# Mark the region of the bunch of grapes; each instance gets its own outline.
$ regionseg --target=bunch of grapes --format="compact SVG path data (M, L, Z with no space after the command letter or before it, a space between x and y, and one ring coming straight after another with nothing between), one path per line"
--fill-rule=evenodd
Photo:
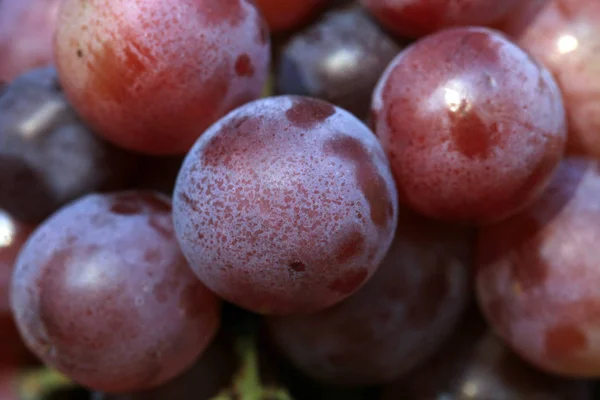
M60 386L64 399L115 400L379 400L471 399L476 400L592 400L600 372L600 197L600 74L596 52L600 38L600 3L596 0L308 0L0 0L0 400L40 399ZM34 395L22 374L26 367L42 371Z

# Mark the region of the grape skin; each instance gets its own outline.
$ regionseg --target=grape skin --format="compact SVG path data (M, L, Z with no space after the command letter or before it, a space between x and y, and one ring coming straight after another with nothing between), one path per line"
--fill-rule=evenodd
M479 235L477 250L478 260L476 287L479 301L488 321L513 349L532 364L546 371L567 376L600 377L600 347L595 339L599 326L600 296L598 290L600 277L598 241L600 237L600 167L598 161L570 158L563 162L551 184L542 197L524 212L502 223L482 229Z
M14 267L18 255L22 247L32 231L32 227L16 219L0 208L0 317L10 315L9 296L9 288Z
M373 133L352 115L326 102L302 97L282 96L255 101L231 113L206 132L186 157L178 178L173 198L174 225L180 245L193 270L208 287L227 300L249 310L264 314L284 314L316 311L340 301L361 287L374 272L392 240L397 218L397 195L387 160Z
M305 22L315 11L328 2L328 0L255 0L255 1L266 20L271 30L275 32L290 30Z
M144 153L164 155L185 153L205 129L231 109L259 97L266 80L270 58L270 44L268 31L257 9L250 0L114 0L109 2L93 0L66 0L61 8L55 44L56 64L64 90L76 109L99 134L119 146Z
M401 199L417 211L432 218L472 223L486 223L502 219L516 212L536 197L547 183L562 156L566 139L565 114L560 92L549 72L501 34L486 28L468 27L441 31L418 41L398 55L381 78L373 98L373 126L390 159Z
M381 400L409 400L440 399L481 400L485 399L502 400L525 400L529 399L550 400L593 400L591 381L561 379L541 372L530 367L516 356L511 350L504 346L501 340L488 329L478 313L472 312L453 334L451 338L435 356L403 378L383 388Z
M58 84L55 68L48 67L29 71L0 89L0 207L13 217L28 223L38 223L69 201L92 192L120 189L127 184L133 169L134 156L120 150L100 139L84 124L67 102Z
M600 158L600 77L596 67L600 62L600 57L597 50L600 45L600 2L593 0L536 0L523 3L502 28L510 35L514 37L517 43L546 65L555 76L563 93L569 122L569 151L573 153L586 154Z
M1 0L0 5L0 81L9 82L30 69L52 65L53 60L53 49L52 40L55 29L59 6L62 0Z
M392 31L402 36L419 37L436 32L442 29L456 26L481 25L490 26L502 20L521 1L525 2L531 0L391 0L361 0L362 4L374 14L382 24Z
M349 111L362 120L366 120L370 110L372 92L385 68L400 51L401 47L392 40L360 6L354 6L343 9L338 9L327 13L316 23L294 35L282 50L277 69L277 92L281 94L293 94L321 98Z
M389 252L372 279L360 290L340 304L315 314L284 317L271 317L267 319L267 328L271 338L283 354L297 367L312 378L331 383L354 386L378 384L392 380L410 370L433 354L454 329L462 314L469 298L472 235L465 229L445 226L405 212L400 214L398 232Z
M20 331L28 347L46 363L87 387L108 392L120 392L146 389L162 384L190 367L211 341L219 325L219 301L197 279L189 269L174 237L171 219L171 208L167 198L150 192L125 192L108 195L88 195L65 207L51 217L34 232L19 256L12 281L11 306Z

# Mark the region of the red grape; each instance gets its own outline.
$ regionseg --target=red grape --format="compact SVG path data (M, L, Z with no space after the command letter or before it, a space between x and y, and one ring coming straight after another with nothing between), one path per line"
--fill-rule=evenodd
M67 202L91 192L121 188L126 184L131 174L134 157L101 140L86 127L66 101L58 85L55 70L51 68L35 69L22 75L0 90L0 207L14 217L26 222L39 222Z
M10 315L9 296L9 290L12 274L17 257L22 247L32 230L32 227L19 221L6 212L0 209L0 317L6 315Z
M398 232L390 251L374 276L361 290L340 304L315 314L283 317L272 317L267 320L270 335L279 349L296 366L313 378L337 384L352 385L375 384L391 380L406 372L431 355L448 336L459 320L470 296L469 290L471 235L466 229L445 226L414 215L400 213Z
M520 355L533 364L547 371L570 376L600 376L600 343L596 340L600 323L600 268L598 264L600 257L600 165L598 161L579 159L567 159L561 166L544 195L523 213L499 224L482 229L479 236L478 253L477 291L480 304L490 322L496 330Z
M113 0L108 2L96 0L65 0L59 15L55 49L57 66L64 89L76 109L99 134L121 147L152 154L172 154L185 153L204 130L228 111L244 103L259 97L266 79L270 55L269 33L251 0Z
M542 373L529 367L503 345L497 337L487 330L478 315L474 315L462 324L439 353L434 357L402 379L385 387L382 396L382 400L414 400L437 399L486 400L527 400L531 399L546 400L592 400L591 382L562 379Z
M374 21L358 6L327 12L319 22L296 34L283 48L277 72L277 92L284 94L306 95L329 101L351 112L362 120L367 119L370 109L372 92L385 68L400 51L401 47L382 31Z
M33 68L50 65L53 61L53 51L52 40L57 20L58 10L61 0L0 0L0 81L10 81L19 75Z
M504 28L508 33L514 36L519 44L544 63L554 74L563 93L569 124L569 151L600 157L600 74L597 69L600 64L600 4L597 0L539 0L524 3L517 13L512 16Z
M397 216L397 195L386 157L373 133L352 115L326 102L302 97L282 96L253 102L231 113L208 130L199 140L184 161L173 196L173 210L176 233L183 251L195 272L209 288L230 302L259 313L270 314L285 314L315 311L334 304L359 289L374 272L391 243Z
M112 392L139 390L159 385L179 374L191 365L213 337L219 324L219 303L216 297L203 286L190 270L175 240L171 218L171 205L165 197L149 192L125 192L109 195L88 195L63 208L43 223L31 236L19 256L13 277L11 303L17 324L28 346L47 364L56 368L76 381L97 390Z
M413 37L418 37L433 33L444 28L455 26L478 25L491 25L497 23L521 2L526 2L531 0L361 0L364 6L368 8L386 27L398 34Z
M254 0L260 9L266 20L271 30L276 31L284 31L296 27L304 22L319 8L330 0Z
M421 39L398 55L381 79L374 95L373 106L373 121L375 130L390 158L400 196L407 204L427 216L449 220L482 223L498 220L513 214L535 198L547 183L562 156L566 139L565 114L560 92L548 71L530 59L527 54L499 33L485 28L469 27L449 29Z

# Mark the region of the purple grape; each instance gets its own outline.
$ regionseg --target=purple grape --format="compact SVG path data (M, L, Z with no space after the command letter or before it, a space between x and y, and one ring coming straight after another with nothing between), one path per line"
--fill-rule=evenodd
M219 324L219 301L191 272L175 240L171 218L171 205L165 197L149 192L125 192L116 194L86 196L60 210L41 225L28 240L17 261L12 283L11 306L20 331L30 349L46 363L86 386L108 392L141 390L162 384L190 367L211 341Z
M431 355L450 334L462 314L469 297L469 276L471 241L470 232L461 228L448 227L408 213L401 213L398 232L390 251L374 276L361 290L337 306L312 315L267 318L267 325L271 338L284 355L303 372L316 379L334 384L353 385L375 384L389 381L406 372Z
M173 196L175 230L183 251L195 272L208 287L230 302L255 312L267 314L285 314L315 311L335 304L359 289L375 271L393 238L397 214L397 195L386 157L372 132L352 115L326 102L302 97L282 96L253 102L231 113L202 135L184 161Z

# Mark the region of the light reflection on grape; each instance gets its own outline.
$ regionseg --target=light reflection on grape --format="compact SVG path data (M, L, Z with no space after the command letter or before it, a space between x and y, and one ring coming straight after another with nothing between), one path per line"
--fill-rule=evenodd
M15 239L16 233L16 227L13 221L8 214L1 210L0 211L0 248L5 248L11 246L11 245Z

